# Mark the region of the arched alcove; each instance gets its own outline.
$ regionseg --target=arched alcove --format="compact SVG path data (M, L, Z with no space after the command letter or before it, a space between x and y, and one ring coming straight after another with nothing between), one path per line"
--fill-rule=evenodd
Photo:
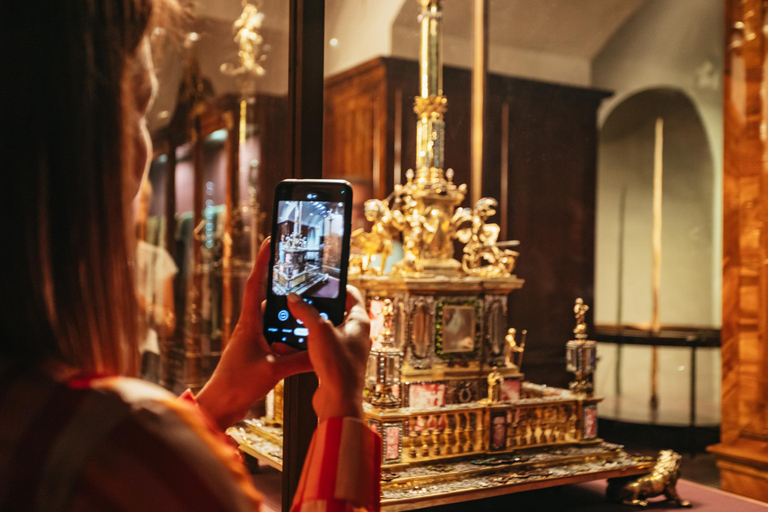
M713 295L716 291L712 271L714 259L715 208L713 190L715 183L713 157L704 125L695 105L685 93L673 88L654 88L631 95L615 107L606 118L599 135L595 283L596 324L649 326L652 319L652 268L653 192L655 125L658 118L663 118L662 260L660 300L660 320L663 327L712 327L719 312L713 311ZM650 415L649 404L651 384L651 348L646 346L618 348L614 345L600 344L601 365L596 384L601 395L608 397L604 415L631 421L641 421ZM679 405L688 403L691 374L689 348L660 348L658 386L662 393L658 418L661 423L687 422L688 409ZM699 416L704 423L717 422L719 398L719 355L716 350L700 351L696 375ZM619 349L625 355L617 360Z

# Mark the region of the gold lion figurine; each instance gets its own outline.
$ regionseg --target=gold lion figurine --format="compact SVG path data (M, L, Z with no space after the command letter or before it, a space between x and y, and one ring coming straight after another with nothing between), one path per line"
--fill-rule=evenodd
M664 495L669 500L674 502L681 507L691 507L690 502L679 497L676 489L676 485L680 475L681 455L671 450L662 450L651 473L640 477L634 476L608 479L607 496L609 500L625 504L644 507L648 505L648 498Z

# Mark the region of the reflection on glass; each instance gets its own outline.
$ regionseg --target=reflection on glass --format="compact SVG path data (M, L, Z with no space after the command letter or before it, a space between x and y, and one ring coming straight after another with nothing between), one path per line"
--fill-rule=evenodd
M475 308L471 306L467 306L445 305L443 309L442 352L445 353L470 352L474 350L475 346Z
M416 308L413 320L413 354L420 358L424 358L427 356L430 343L429 334L429 313L426 304L421 303Z
M367 363L366 376L367 385L371 390L375 385L378 371L377 364L377 357L373 354L369 354Z
M492 351L494 355L501 355L503 348L505 333L504 326L505 320L502 306L500 302L494 302L491 306L489 314L488 328L489 330L489 340Z
M395 344L398 349L403 350L406 344L407 324L407 317L405 311L404 305L401 301L396 304L396 318L394 324Z
M380 336L384 329L384 318L383 314L384 300L378 299L373 299L370 303L369 311L370 327L370 337L374 348L380 347Z

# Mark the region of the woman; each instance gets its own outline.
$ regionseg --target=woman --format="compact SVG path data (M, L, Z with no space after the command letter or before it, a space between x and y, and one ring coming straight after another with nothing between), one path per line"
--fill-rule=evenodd
M159 387L118 375L135 375L138 367L136 298L129 254L133 253L130 204L138 189L152 149L144 120L156 87L147 35L165 5L152 0L83 0L75 2L13 3L0 18L0 49L4 66L2 118L15 126L0 143L6 188L21 200L13 212L13 242L4 248L0 311L0 510L258 510L259 497L222 431L284 376L314 369L321 381L313 402L319 421L294 504L294 510L325 510L378 509L379 438L363 424L361 396L368 345L368 321L359 292L347 289L347 320L338 328L319 317L318 312L295 296L288 297L291 310L309 329L308 352L272 351L261 335L261 307L269 255L265 242L247 284L241 318L211 380L195 398L190 392L176 400Z

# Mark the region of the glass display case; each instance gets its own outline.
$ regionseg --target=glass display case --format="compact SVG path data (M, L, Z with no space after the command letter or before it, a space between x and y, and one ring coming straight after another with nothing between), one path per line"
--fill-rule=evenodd
M648 327L652 338L678 322L711 334L718 325L720 177L718 100L722 48L691 28L692 40L661 44L686 17L683 7L651 1L566 3L560 2L409 0L382 2L252 0L244 2L201 2L199 19L177 61L169 59L161 77L175 76L181 84L172 99L160 100L152 120L157 153L149 175L154 191L142 239L168 252L178 270L173 280L175 327L158 331L158 358L150 355L146 375L177 391L202 387L237 321L243 284L270 219L275 184L287 177L347 179L353 186L355 207L349 282L363 291L372 325L364 401L367 424L382 436L382 504L400 510L569 482L648 472L654 462L634 457L597 435L602 401L633 404L631 418L678 403L690 380L697 409L717 412L719 374L717 348L700 352L698 381L683 371L660 371L679 359L665 347L614 345L609 330ZM246 422L230 431L245 452L283 471L289 503L316 419L311 407L313 375L288 378L253 409ZM274 271L280 289L300 291L324 283L316 227L305 223L300 209L286 209L276 221L283 225ZM706 27L723 26L715 0L704 0L689 10ZM658 117L664 119L661 139L655 131ZM666 390L650 401L652 385ZM664 237L659 203L664 197Z

